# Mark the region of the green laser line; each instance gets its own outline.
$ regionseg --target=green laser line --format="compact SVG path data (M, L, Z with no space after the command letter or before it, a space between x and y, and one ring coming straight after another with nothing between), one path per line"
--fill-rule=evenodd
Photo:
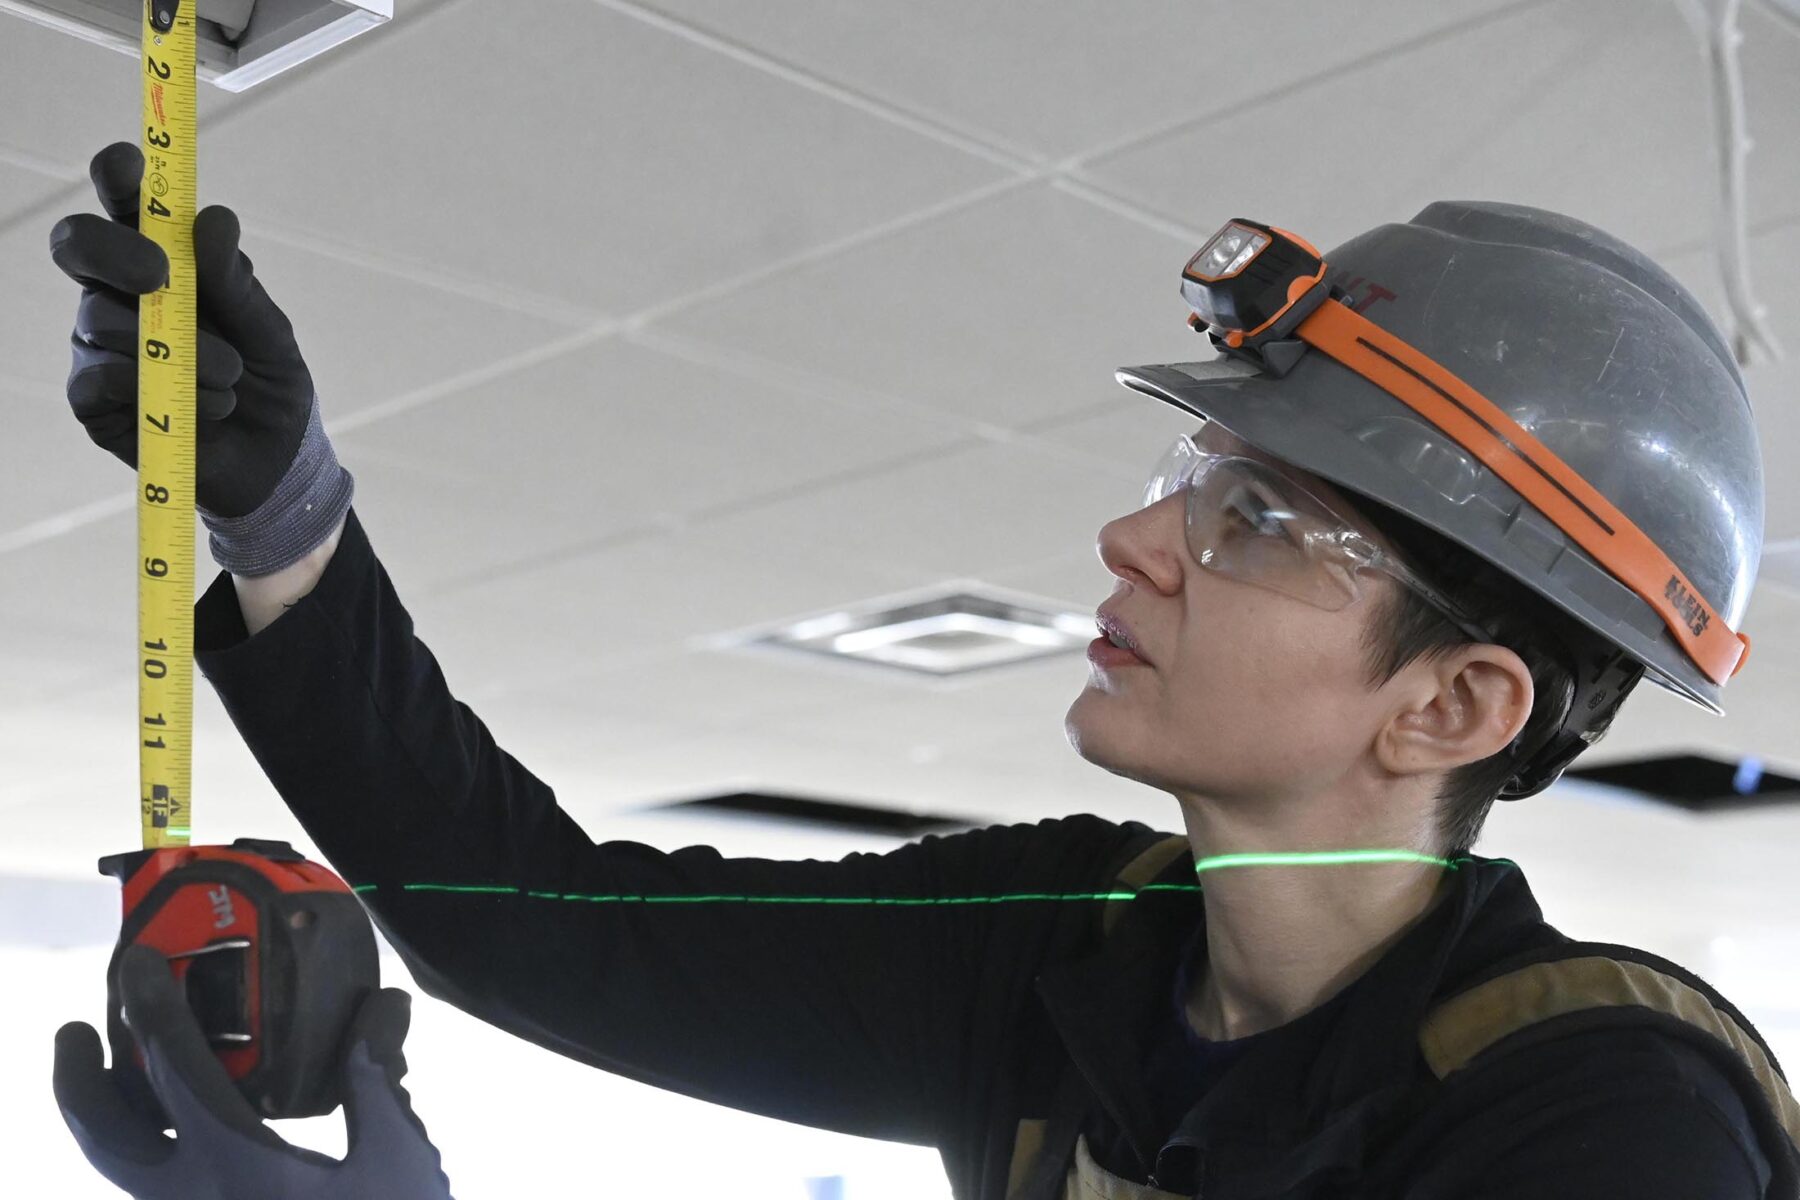
M516 895L528 898L591 902L689 903L731 902L752 903L842 904L913 906L1000 903L1019 901L1130 900L1143 893L1161 891L1193 893L1203 891L1200 884L1149 883L1134 891L1109 891L1085 893L1019 893L994 896L954 897L858 897L802 896L589 894L531 890L502 885L462 885L427 883L401 884L402 891L472 894ZM1436 864L1453 870L1474 858L1445 859L1397 849L1356 851L1292 853L1249 853L1214 856L1195 862L1196 872L1245 866L1270 865L1338 865L1348 863L1415 861ZM377 891L379 884L353 886L352 891L360 894ZM1512 860L1493 858L1492 862L1517 867Z

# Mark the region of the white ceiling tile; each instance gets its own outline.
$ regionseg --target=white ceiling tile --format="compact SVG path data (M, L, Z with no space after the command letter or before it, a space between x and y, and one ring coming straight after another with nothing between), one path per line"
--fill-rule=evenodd
M136 514L128 509L51 539L20 548L0 559L0 619L17 619L89 635L103 654L108 646L113 660L126 663L127 641L135 635L137 607ZM196 518L196 534L200 557L196 570L196 590L202 590L215 573L205 556L202 528ZM121 485L128 485L130 471L115 461ZM100 454L90 443L86 453Z
M690 340L799 367L850 388L882 394L921 408L1011 428L1025 427L1107 399L1132 402L1111 376L1116 366L1212 352L1186 325L1178 274L1193 248L1044 184L1015 189L899 234L806 266L721 300L697 305L668 318L667 326Z
M792 709L748 722L744 731L825 736L843 745L872 747L896 756L918 755L922 761L985 755L996 741L1045 729L1060 730L1064 713L1079 693L1088 674L1083 647L1048 660L981 672L923 696L912 690L892 690L887 694Z
M404 600L424 597L449 584L489 578L517 568L515 564L554 558L578 549L640 538L658 531L620 495L570 471L544 472L528 494L511 483L507 469L475 469L460 477L436 469L433 463L378 451L363 452L357 432L334 440L340 461L353 477L352 507Z
M448 382L568 336L571 323L521 312L399 278L350 259L326 256L287 243L280 230L244 223L239 247L252 260L258 280L294 325L296 341L312 375L327 424L374 404Z
M1511 6L1498 0L1391 0L1374 13L1365 7L1278 0L1258 5L1249 24L1235 22L1213 5L1172 5L1151 0L1092 1L1035 6L1027 13L1009 5L932 0L902 6L835 4L817 0L768 0L749 6L726 0L658 0L651 11L663 11L904 110L934 117L955 129L986 133L997 145L1046 156L1067 156L1183 116L1199 116L1333 69L1345 63ZM1253 53L1257 31L1280 30L1278 54Z
M812 658L767 654L745 654L697 649L596 657L595 662L543 661L526 670L525 663L504 679L474 680L458 687L458 694L485 711L504 707L511 719L549 720L557 712L566 720L607 720L618 717L692 727L695 731L740 728L782 714L891 698L898 692L916 700L919 687L899 687L892 675L868 670L825 670ZM626 614L609 624L613 641L634 623Z
M1068 461L1027 443L1006 446L988 445L935 458L741 514L720 516L692 532L716 545L767 546L778 541L809 548L816 561L837 563L852 560L910 580L916 588L949 577L985 578L1014 564L1030 563L1093 546L1101 525L1136 508L1139 490L1119 475Z
M624 541L607 549L569 553L548 564L497 570L426 596L402 576L395 581L428 643L436 650L453 685L494 686L628 667L687 648L690 639L831 608L919 582L899 571L868 566L771 518L744 532L699 527ZM379 522L370 524L370 540L378 555L386 554Z
M1761 227L1775 220L1800 218L1800 27L1765 12L1763 6L1755 3L1742 7L1740 25L1745 38L1741 48L1741 69L1744 93L1746 132L1754 143L1745 161L1747 214L1751 227ZM1711 225L1695 232L1711 236Z
M412 586L428 588L517 566L678 517L778 500L815 483L857 478L858 472L966 441L953 430L903 411L852 407L615 339L609 339L454 392L333 439L359 488L359 512L387 534L384 544Z
M0 147L11 147L54 166L63 186L77 182L86 184L88 166L93 154L112 141L131 138L142 103L142 77L133 57L56 31L9 13L0 13L0 37L5 37L7 70L0 72L0 107L11 113L28 114L29 119L9 121L0 137ZM19 202L9 195L0 216L8 215ZM230 96L207 86L200 92ZM223 106L242 102L242 93ZM202 113L210 108L202 98Z
M114 678L127 675L118 665L125 661L124 633L109 643L100 641L93 629L10 615L6 617L8 646L0 661L9 682L0 712L18 711L83 693ZM57 597L46 595L44 609L54 608ZM117 574L124 575L123 564Z
M50 264L48 233L54 221L31 223L30 218L14 215L27 211L34 212L52 203L55 197L71 190L69 179L60 175L47 175L43 169L51 164L14 150L0 139L0 229L11 235L9 224L36 232L38 253L45 264ZM24 126L23 122L11 122L8 129L15 131ZM3 302L10 308L14 301L10 294Z
M1433 199L1494 199L1545 207L1589 221L1649 252L1681 245L1712 229L1716 172L1709 88L1700 48L1673 5L1623 0L1584 0L1580 3L1532 6L1457 36L1370 63L1348 76L1290 91L1256 111L1256 126L1277 135L1232 141L1227 169L1222 171L1218 126L1197 125L1093 163L1089 172L1154 209L1211 229L1235 214L1271 220L1327 248L1378 223L1406 220ZM1760 126L1789 127L1800 100L1800 39L1792 39L1785 84L1764 80ZM1800 141L1772 135L1759 144L1758 176L1777 182L1800 168ZM1794 211L1800 202L1772 187L1760 189L1758 212Z
M0 473L8 480L9 496L0 520L0 538L18 534L27 528L110 498L125 510L136 491L135 471L92 441L70 407L63 381L34 384L0 380L0 410L4 411L9 433L0 440ZM63 343L65 360L68 354L66 332ZM73 304L66 316L72 326Z
M1074 412L1054 425L1034 427L1030 440L1085 454L1116 469L1124 482L1138 484L1136 495L1140 495L1162 453L1179 435L1195 433L1204 423L1189 413L1115 384L1115 394L1100 399L1084 413ZM1181 349L1180 361L1207 360L1213 357L1210 348L1197 342ZM1117 365L1144 365L1156 360L1146 357L1141 362Z
M464 3L439 11L396 36L367 35L380 52L331 59L274 103L227 124L210 139L203 198L229 204L251 218L326 236L373 256L508 287L589 310L622 314L762 266L994 180L994 167L581 0L545 0L523 21L512 7Z

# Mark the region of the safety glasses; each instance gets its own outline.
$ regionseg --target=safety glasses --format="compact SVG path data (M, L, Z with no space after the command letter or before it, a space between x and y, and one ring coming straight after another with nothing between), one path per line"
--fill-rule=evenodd
M1467 619L1446 597L1360 532L1346 515L1295 480L1263 462L1239 455L1220 455L1200 449L1188 435L1177 438L1158 463L1143 493L1146 507L1186 488L1186 540L1193 558L1202 568L1298 599L1326 611L1340 611L1362 598L1361 578L1369 571L1384 573L1420 595L1466 633L1483 642L1496 641L1491 633Z

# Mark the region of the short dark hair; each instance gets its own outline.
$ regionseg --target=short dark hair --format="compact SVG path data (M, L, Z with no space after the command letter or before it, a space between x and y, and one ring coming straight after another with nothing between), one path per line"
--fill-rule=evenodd
M1534 687L1534 705L1515 747L1536 748L1563 727L1574 694L1576 651L1593 637L1537 593L1457 543L1389 507L1356 496L1357 510L1399 550L1402 561L1464 612L1476 626L1493 632L1493 642L1518 654L1530 673ZM1370 615L1364 638L1370 685L1380 687L1417 659L1433 659L1477 641L1411 588L1396 585ZM1445 858L1474 846L1501 789L1523 765L1509 747L1485 759L1447 771L1435 801L1436 853ZM1598 735L1606 730L1631 687L1627 685L1608 709L1583 724Z

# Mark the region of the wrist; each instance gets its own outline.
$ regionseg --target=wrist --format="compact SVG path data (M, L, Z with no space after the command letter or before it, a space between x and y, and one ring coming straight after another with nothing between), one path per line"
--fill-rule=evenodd
M247 633L253 636L271 624L316 587L333 556L346 524L341 521L323 542L293 563L275 572L255 577L232 575L232 581Z
M216 563L236 577L260 577L275 574L303 560L340 529L353 497L354 477L339 464L321 423L318 399L314 394L304 437L289 467L269 497L249 513L232 517L220 516L199 505L198 512L210 532L209 548Z

